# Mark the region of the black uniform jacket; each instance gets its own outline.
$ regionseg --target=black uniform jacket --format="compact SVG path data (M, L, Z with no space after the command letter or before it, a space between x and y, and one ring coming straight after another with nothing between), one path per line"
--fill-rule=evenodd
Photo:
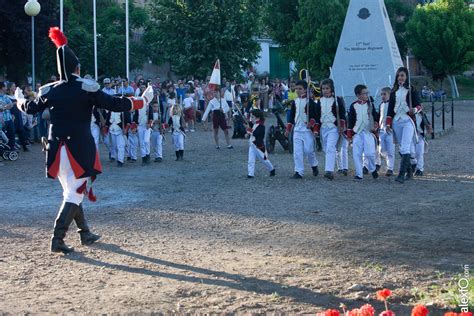
M129 111L132 107L132 101L126 98L118 97L113 97L101 91L99 86L95 81L81 78L73 75L68 82L59 81L41 87L38 98L22 105L22 110L29 114L34 114L49 108L51 119L48 138L48 145L46 149L46 165L47 177L55 179L59 173L60 153L60 147L65 146L72 169L76 178L92 177L102 172L102 168L91 131L91 114L94 106L116 112Z

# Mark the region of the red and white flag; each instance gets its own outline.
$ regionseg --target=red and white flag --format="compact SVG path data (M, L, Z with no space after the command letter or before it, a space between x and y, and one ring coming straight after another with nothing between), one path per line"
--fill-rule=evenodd
M215 64L211 76L210 81L208 87L211 89L215 90L219 89L219 88L221 84L220 63L220 62L218 58Z

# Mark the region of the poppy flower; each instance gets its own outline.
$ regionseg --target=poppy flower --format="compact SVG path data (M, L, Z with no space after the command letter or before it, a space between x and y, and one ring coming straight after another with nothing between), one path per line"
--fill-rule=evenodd
M340 316L340 312L337 310L333 309L330 309L326 310L324 315L327 316Z
M379 314L379 316L395 316L395 313L394 312L390 310L386 310Z
M392 292L392 291L388 289L385 289L377 291L377 299L381 301L383 301L387 300L387 298L391 296Z
M364 304L360 309L359 315L362 316L374 316L375 312L375 310L373 306L369 304Z
M459 316L473 316L473 313L471 312L462 312L457 315Z
M457 316L459 315L455 312L447 312L443 315L446 316Z
M424 316L428 315L429 311L424 305L417 305L412 309L411 316Z

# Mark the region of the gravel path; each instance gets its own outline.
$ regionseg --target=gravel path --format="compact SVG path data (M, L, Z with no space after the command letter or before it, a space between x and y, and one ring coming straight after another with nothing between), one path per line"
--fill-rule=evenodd
M377 181L367 177L361 183L340 175L332 182L306 175L303 180L289 179L293 172L292 157L278 146L271 158L277 169L277 176L271 179L261 164L257 163L256 179L246 179L247 141L234 140L234 150L214 150L211 132L199 131L187 137L185 161L175 162L170 136L166 139L164 163L144 166L128 163L120 170L106 160L106 152L101 151L105 174L99 177L95 189L99 199L97 203L85 203L86 215L95 231L103 236L100 243L89 247L81 247L73 226L66 241L76 247L76 253L66 256L49 254L49 236L61 197L59 182L44 179L43 156L38 145L32 146L30 153L21 153L19 161L0 166L0 176L3 185L0 212L0 313L149 313L153 312L208 313L259 313L266 312L311 313L343 303L352 308L369 302L381 310L383 306L374 300L375 291L386 286L395 291L391 306L400 315L407 315L415 302L429 303L433 315L441 315L445 302L441 295L451 278L462 272L461 264L473 264L474 252L473 222L474 188L472 125L474 118L474 104L456 105L455 128L448 134L430 142L425 176L401 185L382 175ZM316 153L321 165L325 162L322 153Z

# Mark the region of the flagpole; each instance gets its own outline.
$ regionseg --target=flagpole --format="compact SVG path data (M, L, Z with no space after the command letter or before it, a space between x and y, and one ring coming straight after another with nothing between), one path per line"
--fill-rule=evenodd
M126 21L125 20L126 27L126 76L128 80L130 80L129 75L129 0L127 0L125 1L125 5Z
M64 7L63 0L60 0L60 30L63 31L64 31L63 28L63 15Z
M93 0L93 16L94 42L94 62L95 78L96 82L98 79L98 70L97 51L97 32L96 13L96 0Z

